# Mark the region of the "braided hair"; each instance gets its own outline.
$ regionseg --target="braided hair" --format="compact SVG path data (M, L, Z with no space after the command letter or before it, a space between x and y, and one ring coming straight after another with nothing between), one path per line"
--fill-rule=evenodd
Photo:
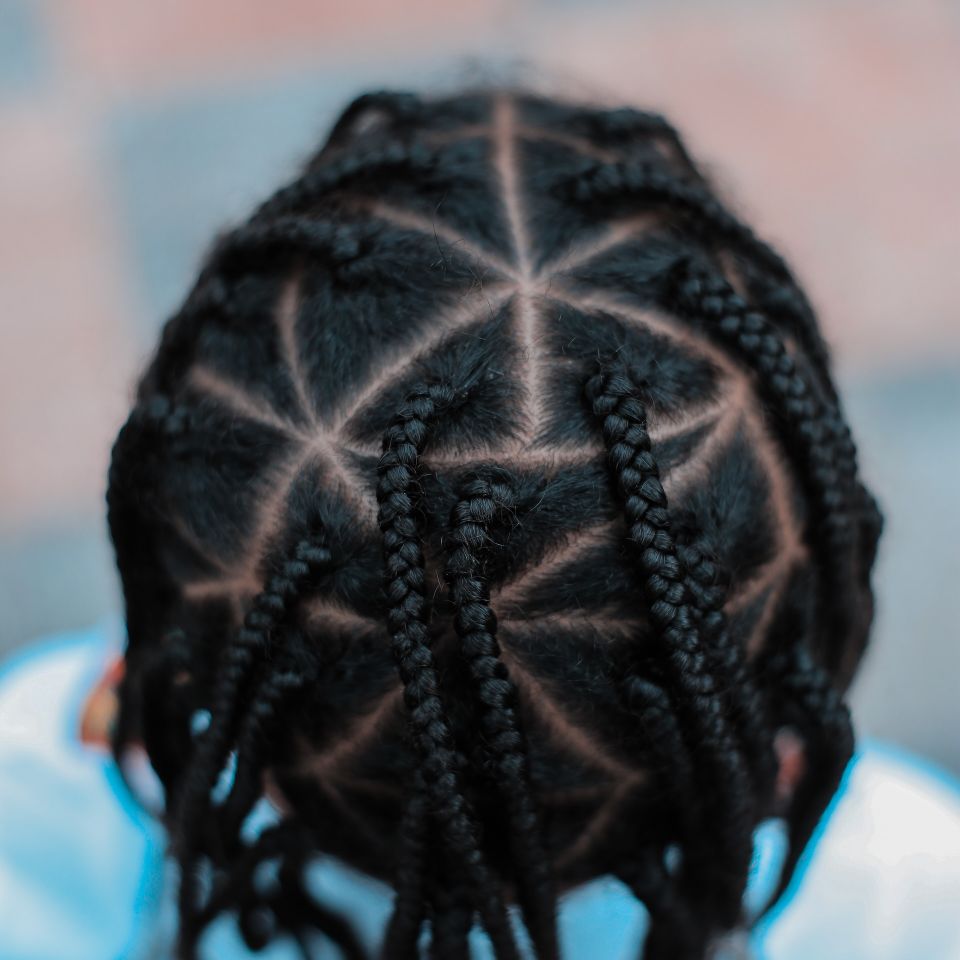
M377 954L392 960L468 957L468 934L478 922L498 958L558 959L557 896L597 875L617 875L650 911L645 958L699 960L723 936L746 925L742 903L756 825L773 815L786 818L790 843L782 892L854 748L844 693L864 649L872 616L870 575L882 523L863 482L813 310L783 259L723 205L671 126L656 114L574 105L514 91L478 91L443 100L379 91L352 102L301 174L215 243L191 293L166 327L113 452L106 503L124 591L129 642L114 751L142 742L164 787L172 853L180 865L178 956L195 958L208 923L230 910L251 949L287 936L307 955L317 933L354 959L367 955L352 922L312 896L304 876L315 857L335 857L394 886L396 902ZM776 792L775 735L787 726L804 746L804 775L785 807ZM277 824L251 832L251 811L265 795L278 802Z

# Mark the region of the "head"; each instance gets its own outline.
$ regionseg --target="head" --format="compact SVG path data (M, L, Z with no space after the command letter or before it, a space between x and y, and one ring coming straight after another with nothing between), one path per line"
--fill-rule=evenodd
M873 610L869 581L881 521L859 471L813 311L783 260L723 206L673 130L661 117L496 91L432 100L404 94L368 94L349 106L301 175L217 241L183 307L168 323L113 452L108 513L125 595L129 640L115 750L141 740L164 786L172 849L180 864L181 954L190 957L206 922L232 908L249 943L316 928L360 957L347 919L307 894L301 876L309 857L331 855L392 884L397 895L382 954L409 958L427 924L435 957L463 956L467 929L478 919L501 958L518 955L506 908L517 905L538 958L556 957L555 900L565 889L606 873L622 878L651 911L645 957L701 958L715 938L743 923L741 903L756 825L773 815L785 817L791 841L783 888L853 749L844 693L863 651ZM279 823L253 838L243 825L264 795L281 811ZM273 882L257 886L257 864L279 862ZM796 744L788 776L776 747Z

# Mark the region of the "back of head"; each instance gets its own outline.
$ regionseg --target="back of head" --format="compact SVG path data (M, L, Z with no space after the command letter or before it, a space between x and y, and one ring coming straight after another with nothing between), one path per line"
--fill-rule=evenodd
M301 872L312 855L325 852L392 883L398 892L382 954L411 957L427 922L436 958L462 956L475 913L502 957L518 955L505 907L519 905L537 957L558 956L554 914L557 893L604 873L621 877L651 910L646 957L694 958L739 923L754 827L773 814L787 817L791 841L784 886L853 749L843 692L863 652L873 608L868 579L881 523L863 485L812 310L782 259L720 204L672 128L657 115L568 104L520 93L485 91L436 100L383 92L355 100L301 175L218 241L182 309L169 322L115 448L107 500L125 594L129 642L116 751L141 738L164 785L174 853L180 861L181 954L191 956L207 922L232 907L250 945L313 927L361 956L348 922L306 894ZM803 744L803 776L778 791L775 735L786 728ZM241 828L265 791L283 811L279 823L253 839ZM269 890L254 884L257 864L278 857L282 866Z

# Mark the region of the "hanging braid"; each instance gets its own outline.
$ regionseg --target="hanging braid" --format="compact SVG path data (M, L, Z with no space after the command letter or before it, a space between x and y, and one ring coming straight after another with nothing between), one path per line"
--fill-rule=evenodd
M871 548L860 541L865 528L855 523L861 514L876 514L876 504L864 495L864 489L856 480L856 456L848 430L838 431L832 427L840 416L836 407L826 408L785 346L782 338L762 314L750 309L748 304L721 278L689 265L679 266L676 297L679 310L729 342L758 374L758 383L782 412L793 442L800 449L805 476L818 509L815 538L821 542L822 574L835 600L828 605L829 627L837 641L828 642L827 655L835 668L846 646L846 638L858 629L850 620L858 612L839 598L854 587L852 581L858 577L862 554Z
M768 797L775 779L775 760L770 737L770 721L753 671L747 663L742 649L731 640L724 608L725 592L718 580L720 574L715 563L695 544L677 544L678 557L687 574L686 586L695 600L705 644L714 661L714 673L726 679L724 691L737 735L750 766L758 795Z
M318 571L329 565L332 556L327 548L309 543L299 543L292 556L283 563L254 601L232 643L225 647L217 675L217 683L210 701L211 723L197 744L196 753L182 787L174 813L174 847L180 860L180 911L183 918L189 918L197 908L198 884L196 840L201 829L208 824L212 790L223 769L236 725L240 699L246 691L247 682L258 661L268 652L273 635L295 608L295 602ZM192 938L193 932L185 925L184 932Z
M473 924L473 912L469 892L458 878L453 864L437 869L431 900L433 906L430 925L430 960L470 960L469 934Z
M671 530L666 497L651 448L646 411L626 370L597 374L586 385L587 398L601 423L609 463L626 516L628 541L637 554L650 611L667 674L676 693L676 709L692 725L700 752L698 763L705 774L711 767L710 790L718 798L725 816L716 830L717 860L712 865L719 875L731 880L728 890L717 890L721 897L731 889L738 893L720 906L722 923L736 924L740 910L740 892L745 884L752 848L752 820L747 801L750 795L743 758L735 746L710 662L691 604L692 600Z
M530 785L529 756L518 713L519 697L506 665L500 658L496 617L489 605L489 587L482 574L483 554L489 534L489 526L499 511L510 511L514 499L508 485L477 476L469 479L463 486L452 515L450 545L446 575L455 607L454 624L480 703L479 731L491 760L491 772L501 790L510 817L516 862L520 871L520 898L539 957L556 957L558 952L554 904L556 897L541 838L541 828Z
M237 758L232 784L218 816L225 845L238 837L243 823L262 793L261 776L269 764L270 752L276 738L285 706L288 710L290 700L309 683L309 674L295 669L293 664L286 668L280 667L266 678L247 707L247 712L237 738L236 754Z
M770 902L771 906L783 894L790 882L797 864L820 818L822 811L835 792L854 749L854 738L849 710L826 671L815 663L805 646L801 645L786 655L773 655L767 668L774 682L779 684L784 720L794 725L802 733L807 750L806 762L813 768L792 799L788 819L790 836L787 859L782 869L780 882Z
M234 862L232 871L216 885L203 909L198 913L196 929L190 936L190 949L195 949L200 933L226 907L233 907L238 913L237 924L245 945L252 951L261 951L279 931L291 934L300 947L301 955L309 960L311 955L303 935L308 931L321 933L339 949L345 960L364 960L366 954L352 925L342 916L313 901L304 887L305 850L310 850L310 838L301 825L286 822L268 828L251 844L244 846ZM270 888L266 891L258 886L259 867L271 860L281 864Z
M429 824L426 786L419 771L398 828L402 845L398 858L399 868L395 876L396 891L394 907L384 938L383 955L393 960L416 960L427 895L426 875L428 866L428 828Z
M644 854L620 872L620 877L637 897L646 905L650 916L650 923L643 950L643 960L697 960L702 957L709 943L709 929L688 899L680 895L678 884L670 875L665 864L664 851Z
M181 865L179 958L200 957L204 930L229 912L252 951L284 937L307 958L316 933L349 960L367 959L366 940L387 960L467 960L475 920L498 958L558 959L557 896L599 875L617 875L650 910L645 960L701 960L746 923L741 905L756 826L784 814L791 843L778 892L785 890L854 748L844 692L865 646L872 613L870 575L882 522L864 483L813 309L784 259L722 204L673 127L657 114L563 103L527 94L479 90L442 100L383 90L356 98L300 173L214 244L184 305L167 324L112 453L106 508L124 591L129 642L113 746L118 757L142 741L164 787L172 850ZM310 893L309 870L327 856L394 885L393 911L381 936L361 938L351 922ZM784 727L802 742L805 772L784 810L777 806L774 740ZM256 805L274 799L278 823L256 833Z
M412 392L383 437L383 452L378 467L377 498L380 508L378 521L383 534L387 597L391 603L387 618L394 658L398 664L413 740L422 760L421 773L432 803L431 812L474 887L481 916L500 959L518 956L504 905L478 845L473 818L459 783L453 736L440 696L437 674L428 639L424 560L415 515L415 493L420 455L437 412L455 402L455 393L447 387L423 385Z

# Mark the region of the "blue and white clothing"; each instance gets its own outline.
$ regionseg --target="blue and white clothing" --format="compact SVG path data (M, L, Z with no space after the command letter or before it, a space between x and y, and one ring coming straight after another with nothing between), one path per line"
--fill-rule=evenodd
M9 663L0 674L0 960L160 960L167 956L173 913L162 829L129 796L109 756L80 744L77 734L82 701L120 645L113 628L101 628L48 640ZM729 955L776 960L960 960L960 787L947 776L892 748L870 742L860 749L786 899L756 927L748 945L730 944ZM646 931L646 911L618 881L604 877L570 893L561 900L560 927L564 956L580 960L634 960ZM392 909L389 888L327 857L311 873L311 886L324 902L363 922L360 935L373 948ZM772 823L759 831L748 904L761 903L774 884L783 849L782 834ZM203 953L218 960L250 959L229 918L221 918L204 939ZM291 960L297 955L281 941L256 956L267 960ZM480 960L490 957L482 936L477 934L474 954Z

